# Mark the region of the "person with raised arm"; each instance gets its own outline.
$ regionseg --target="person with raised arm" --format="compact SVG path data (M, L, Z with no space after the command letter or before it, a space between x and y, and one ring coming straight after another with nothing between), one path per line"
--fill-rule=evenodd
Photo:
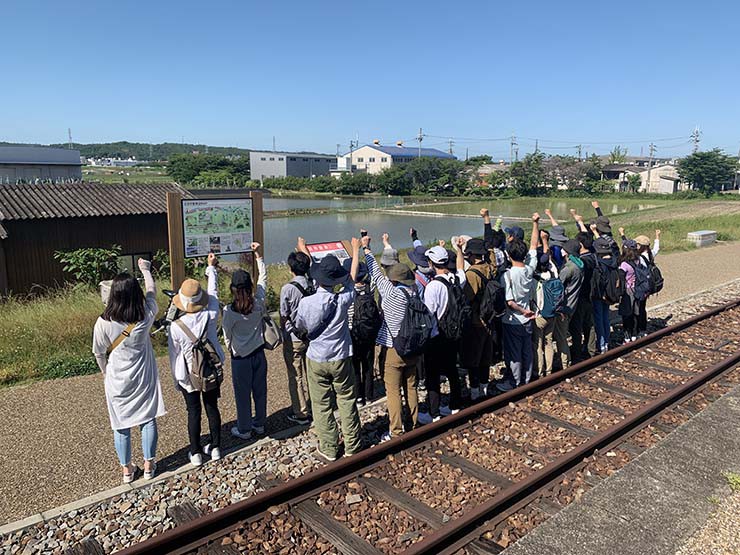
M535 212L532 216L533 227L528 251L525 242L516 238L510 242L507 251L511 260L512 266L503 276L506 293L507 309L503 320L504 338L504 356L507 363L507 368L503 379L497 383L497 388L502 391L508 391L523 384L529 383L532 377L533 363L532 340L532 321L536 315L532 308L535 285L534 273L537 266L537 249L540 239L539 221L540 215Z
M131 483L137 476L139 468L131 463L131 428L138 426L141 431L141 439L144 462L144 479L154 478L156 470L155 462L158 434L156 419L166 413L163 400L157 365L150 337L150 332L158 311L155 295L155 283L151 273L151 262L140 258L137 265L144 279L146 293L144 294L136 278L127 273L121 273L113 279L107 305L94 326L92 351L104 378L105 392L111 427L113 431L115 448L123 473L123 484Z
M331 462L340 457L339 431L333 408L333 398L339 410L344 441L344 455L351 456L362 449L359 414L355 398L355 376L352 364L352 342L348 319L348 311L355 298L355 284L358 273L360 241L356 238L352 238L352 263L348 272L334 255L330 254L311 266L311 273L318 286L316 293L300 300L293 325L308 336L307 365L308 381L316 433L319 440L318 454L323 460ZM307 249L304 242L299 241L299 250ZM338 286L342 287L337 293L333 290Z

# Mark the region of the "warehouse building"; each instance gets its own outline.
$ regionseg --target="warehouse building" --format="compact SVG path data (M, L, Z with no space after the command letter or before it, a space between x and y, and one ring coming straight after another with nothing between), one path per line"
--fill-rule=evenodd
M290 176L297 177L313 177L321 175L329 175L330 169L336 165L336 157L327 155L307 152L298 152L294 153L284 152L266 152L250 151L250 171L251 179L258 180L265 178Z
M365 145L343 156L344 160L340 165L356 171L366 172L372 174L377 174L393 165L407 163L418 157L449 159L457 159L454 155L432 148L420 148L406 147L401 144L394 146L384 146L377 142L371 145Z
M81 169L82 164L79 150L29 146L0 146L0 184L32 183L41 180L55 182L65 182L78 181L82 180Z
M55 287L72 278L54 257L55 252L89 248L109 248L114 245L120 245L122 249L118 268L132 270L138 257L150 259L157 250L168 248L168 233L166 199L166 192L176 192L188 198L190 194L174 184L155 184L46 183L38 184L0 185L0 294L27 293L45 287Z

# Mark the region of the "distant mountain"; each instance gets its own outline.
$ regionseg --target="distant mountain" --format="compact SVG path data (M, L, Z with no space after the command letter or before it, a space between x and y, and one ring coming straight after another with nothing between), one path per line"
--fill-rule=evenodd
M167 143L155 144L120 141L111 143L94 143L90 144L72 143L72 148L80 150L81 156L95 158L121 158L126 159L132 157L141 160L168 160L172 155L176 154L197 152L215 154L227 156L246 156L250 153L248 149L190 144L184 143ZM11 146L48 146L62 148L68 148L68 143L44 145L0 142L0 145Z

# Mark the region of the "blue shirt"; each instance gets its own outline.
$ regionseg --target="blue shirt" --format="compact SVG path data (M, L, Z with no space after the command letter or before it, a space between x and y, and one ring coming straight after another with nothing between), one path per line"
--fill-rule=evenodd
M355 297L355 290L353 282L348 276L343 288L337 295L337 309L331 320L319 337L310 341L306 356L316 362L326 362L343 360L352 356L352 343L348 319L348 310ZM325 322L331 311L331 300L334 294L323 287L319 287L316 293L301 299L296 312L294 323L297 328L305 330L310 334Z

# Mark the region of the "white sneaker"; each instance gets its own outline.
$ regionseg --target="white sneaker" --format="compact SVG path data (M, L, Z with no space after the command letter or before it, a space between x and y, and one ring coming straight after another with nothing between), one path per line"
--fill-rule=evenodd
M245 433L240 432L237 426L235 426L231 428L231 432L232 436L245 440L251 440L253 436L252 431L249 431Z
M212 448L210 443L203 448L204 454L209 455L211 460L214 461L220 460L221 458L220 448L216 447Z
M448 416L453 413L449 407L449 406L441 405L439 409L439 412L441 416Z
M432 418L430 414L426 412L419 412L418 415L417 419L417 423L421 425L425 425L430 423L432 422Z
M627 344L634 340L629 337L625 337L624 340L624 344Z
M476 400L481 396L480 387L474 387L476 388L471 387L470 390L470 397L471 401L475 401Z
M189 454L190 462L194 467L199 467L203 465L202 455L200 453L193 455L194 454Z
M157 464L155 461L152 461L149 471L145 470L143 475L145 480L149 480L153 479L156 474Z
M441 416L437 416L433 418L433 422L438 422L441 418Z
M381 443L389 441L392 439L390 432L385 432L381 437L380 441Z
M451 409L450 414L453 415L458 413L459 411L459 409Z

